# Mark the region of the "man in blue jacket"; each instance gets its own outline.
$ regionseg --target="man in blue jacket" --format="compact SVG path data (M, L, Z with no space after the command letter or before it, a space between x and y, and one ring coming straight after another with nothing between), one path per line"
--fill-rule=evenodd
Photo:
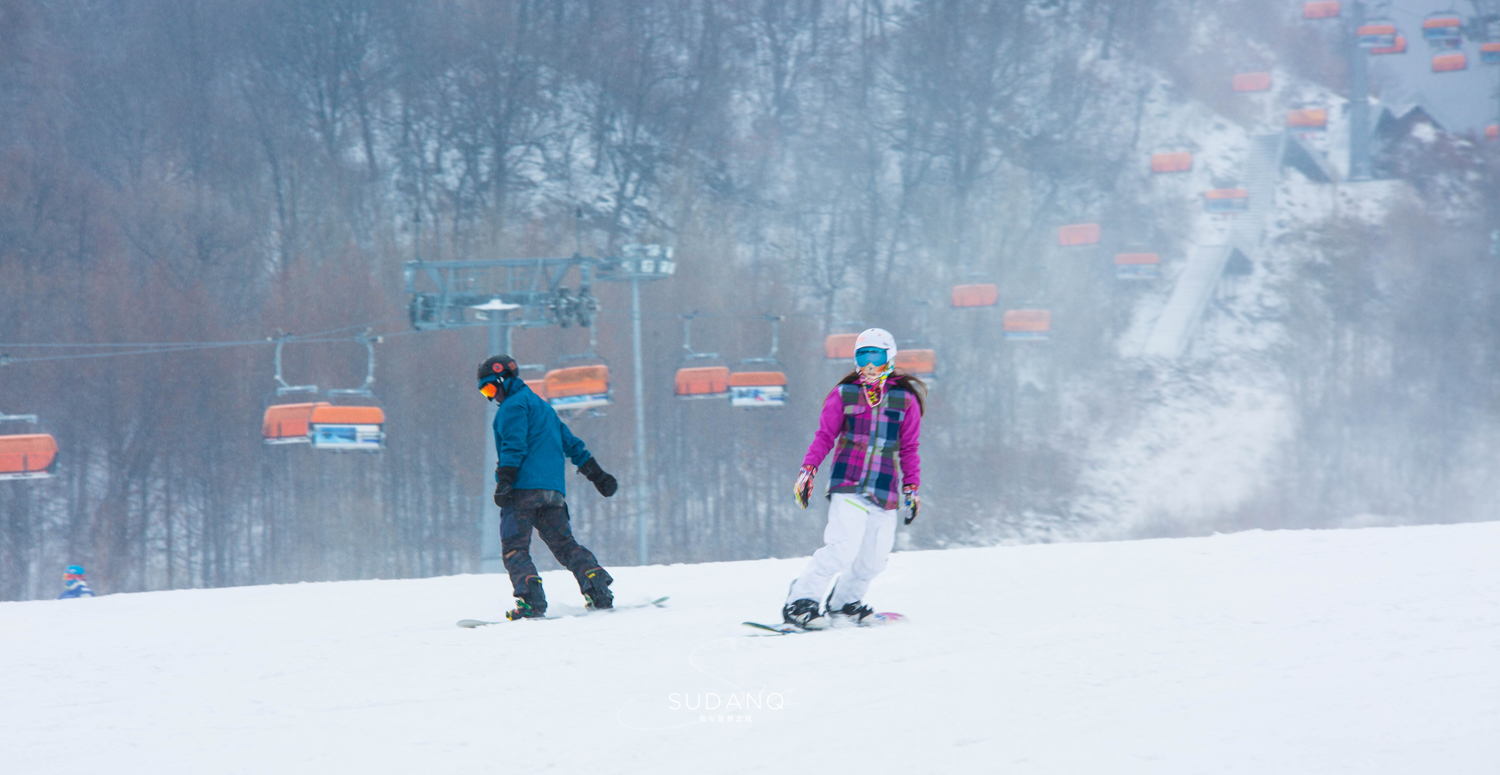
M529 552L534 527L558 561L573 573L591 608L612 609L611 576L601 567L592 553L573 539L566 502L565 457L571 460L605 498L612 496L619 487L615 478L604 472L583 444L558 417L554 409L519 379L517 362L505 355L489 357L478 369L478 387L487 399L499 403L493 426L498 457L494 501L501 510L502 559L512 582L517 608L507 613L509 620L543 617L547 605L540 578Z

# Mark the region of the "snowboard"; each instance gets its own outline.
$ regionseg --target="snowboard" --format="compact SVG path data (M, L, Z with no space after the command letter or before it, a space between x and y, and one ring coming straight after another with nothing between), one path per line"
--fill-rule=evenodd
M625 605L617 605L609 609L597 609L587 608L581 613L550 615L536 618L541 619L550 619L573 618L599 613L606 613L623 610L651 607L663 607L669 597L664 596L645 603ZM495 624L501 624L512 620L489 621L470 619L465 619L457 622L457 626L470 629Z
M867 617L862 624L851 627L847 626L829 627L820 629L855 629L863 627L880 626L897 623L905 619L904 615L893 612L879 612ZM788 635L821 631L817 629L805 629L784 623L775 625L746 621L744 625L766 632L757 634L763 634Z

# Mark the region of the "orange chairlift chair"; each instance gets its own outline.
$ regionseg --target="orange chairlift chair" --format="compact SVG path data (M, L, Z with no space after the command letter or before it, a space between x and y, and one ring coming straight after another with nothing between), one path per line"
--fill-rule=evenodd
M992 307L998 305L998 286L994 282L972 282L956 285L951 290L951 307L956 308L971 308Z
M936 356L935 349L914 343L907 347L898 347L896 356L893 362L894 368L929 382L934 381L936 374Z
M717 353L699 353L692 349L690 337L690 324L699 313L683 314L683 362L676 372L674 382L674 395L681 399L720 399L729 396L730 370ZM695 365L709 361L709 365Z
M1092 245L1099 244L1101 237L1101 229L1098 223L1083 223L1062 226L1058 230L1058 245L1066 247Z
M1252 72L1233 75L1232 84L1233 91L1242 93L1253 92L1262 92L1270 90L1272 86L1272 74L1268 72Z
M37 427L38 432L22 433L0 432L0 481L42 479L54 477L58 453L57 441L50 433L40 432L37 415L7 415L0 411L0 423L12 422L27 423Z
M1431 71L1436 73L1463 71L1467 69L1467 56L1462 52L1451 52L1434 56L1431 63Z
M1311 132L1323 132L1327 130L1328 112L1325 108L1303 108L1289 111L1286 118L1286 126L1288 130L1304 133Z
M1120 280L1152 280L1160 278L1160 259L1157 253L1119 253L1114 258L1115 277Z
M1050 310L1040 309L1013 309L1006 312L1004 316L1004 338L1013 341L1045 341L1050 339L1050 331L1051 315Z
M1463 35L1463 19L1458 13L1451 11L1430 13L1423 22L1423 38L1434 48L1456 49L1462 47Z
M1303 4L1303 10L1302 14L1304 19L1320 19L1337 18L1341 12L1341 3L1337 0L1314 0Z
M1249 211L1249 196L1247 190L1234 188L1208 190L1204 195L1204 208L1206 212L1213 214L1231 214Z
M826 359L834 361L847 360L854 360L855 344L859 335L858 333L842 333L838 334L831 334L825 337L824 347Z
M282 349L289 338L284 336L278 341L275 356L277 389L263 416L263 442L268 445L309 444L313 449L333 451L381 451L385 446L384 411L377 405L356 405L336 404L331 401L281 402L282 397L299 393L310 393L315 399L320 391L317 385L289 385L284 379L282 371ZM380 340L370 338L367 331L356 340L365 345L367 353L367 369L364 382L357 388L326 390L327 398L375 398L369 387L374 383L375 359L373 345Z
M571 419L586 411L592 416L602 416L600 409L611 404L613 399L608 362L594 352L596 345L596 329L589 325L589 347L584 353L560 357L558 366L546 372L544 379L545 398L556 411L567 413ZM559 365L571 361L595 361L578 365L565 366Z
M1193 164L1193 153L1188 151L1174 152L1154 153L1151 157L1151 173L1156 174L1187 172L1191 171Z
M776 358L779 345L779 333L778 324L782 317L767 315L763 317L771 324L771 349L766 357L743 359L729 376L728 386L731 406L738 408L784 408L787 398L787 378L783 367Z
M1374 50L1383 50L1397 46L1398 30L1392 21L1384 19L1370 20L1356 29L1357 45L1363 48Z

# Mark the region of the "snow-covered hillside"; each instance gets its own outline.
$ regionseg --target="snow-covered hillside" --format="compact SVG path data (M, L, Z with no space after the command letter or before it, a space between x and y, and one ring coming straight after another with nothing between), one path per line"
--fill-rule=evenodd
M803 559L617 569L621 602L670 593L670 608L461 630L457 618L499 618L507 591L501 575L313 584L116 595L92 600L0 603L0 770L13 775L37 773L824 772L1245 773L1492 773L1500 771L1500 523L1335 531L1253 532L1203 538L897 553L872 592L873 604L910 615L901 626L755 638L739 621L775 618L786 583ZM569 578L547 574L555 611L580 603Z

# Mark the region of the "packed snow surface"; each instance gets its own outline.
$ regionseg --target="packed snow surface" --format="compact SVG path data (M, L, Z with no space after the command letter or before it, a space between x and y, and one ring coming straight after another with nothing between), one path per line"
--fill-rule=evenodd
M876 608L906 613L908 622L884 627L758 638L741 620L775 621L786 584L805 559L613 569L621 603L669 593L669 607L460 630L458 618L500 618L508 589L501 575L311 584L113 595L92 600L0 603L0 771L20 773L846 772L1223 773L1497 773L1500 763L1500 523L1349 530L1256 532L1198 538L896 553L870 593ZM546 576L555 612L576 611L581 601L569 576Z

